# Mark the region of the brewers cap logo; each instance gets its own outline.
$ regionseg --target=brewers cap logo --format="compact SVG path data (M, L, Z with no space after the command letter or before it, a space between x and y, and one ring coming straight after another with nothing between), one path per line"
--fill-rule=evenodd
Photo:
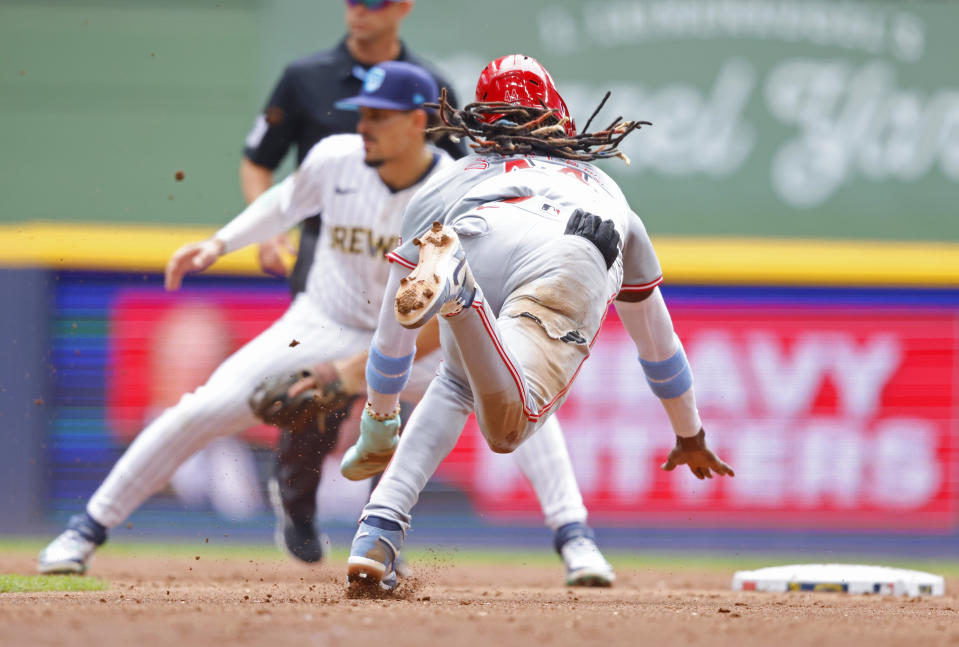
M373 67L368 71L364 80L363 90L367 93L372 93L381 87L386 75L385 70L379 67Z

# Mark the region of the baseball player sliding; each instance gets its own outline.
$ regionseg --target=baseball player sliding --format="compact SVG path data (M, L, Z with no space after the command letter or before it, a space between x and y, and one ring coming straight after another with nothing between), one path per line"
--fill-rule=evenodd
M439 315L443 357L439 372L410 418L393 458L363 512L347 565L351 587L396 587L395 556L402 546L417 496L448 451L452 450L469 414L474 411L488 446L495 452L524 451L548 426L588 353L611 301L636 345L649 386L660 397L677 438L663 469L686 463L698 478L734 474L708 447L695 401L691 371L658 287L662 279L659 263L641 220L631 210L618 186L589 160L620 155L615 146L640 123L616 121L603 131L579 134L548 72L535 59L513 54L490 63L479 77L475 102L457 111L440 102L443 126L436 130L471 139L476 152L436 174L411 200L402 222L403 244L389 256L394 261L367 364L368 400L363 413L360 437L350 455L358 457L391 445L399 427L398 398L410 375L418 327Z
M105 542L108 530L120 523L166 483L179 465L216 437L240 432L257 422L246 399L266 377L361 354L368 349L376 326L390 269L384 255L396 246L401 216L410 198L434 176L454 163L447 154L427 144L425 130L428 114L421 104L438 96L436 84L423 69L406 62L386 62L369 70L360 95L344 101L341 107L359 109L358 135L335 135L315 144L298 171L262 195L211 238L183 246L173 254L166 269L166 289L177 290L186 274L207 269L222 255L276 235L316 212L323 211L324 224L305 292L298 294L282 318L227 359L200 389L186 395L141 432L87 504L86 511L71 518L67 528L39 555L38 568L43 573L84 572L94 551ZM556 546L563 558L569 584L610 585L614 572L596 547L558 424L553 420L517 454L517 461L539 496L548 523L556 532ZM404 368L404 386L390 393L410 401L418 400L433 377L440 355L433 353ZM350 478L364 478L383 469L374 451L347 454L342 468Z

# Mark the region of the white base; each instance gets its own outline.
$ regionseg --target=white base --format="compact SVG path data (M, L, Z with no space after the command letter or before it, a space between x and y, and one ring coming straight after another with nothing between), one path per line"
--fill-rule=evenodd
M832 591L856 594L874 594L918 596L923 595L938 596L945 595L944 577L919 571L879 566L852 564L801 564L771 567L750 571L739 571L734 574L732 585L733 590L776 592L805 591Z

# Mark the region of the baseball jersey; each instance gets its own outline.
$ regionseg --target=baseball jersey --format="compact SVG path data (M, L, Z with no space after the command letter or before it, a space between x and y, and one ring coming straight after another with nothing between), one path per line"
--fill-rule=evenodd
M368 66L351 57L344 38L338 45L297 60L288 65L273 90L263 110L256 118L245 140L244 155L255 164L274 170L294 145L296 149L297 163L301 163L317 141L334 134L355 133L358 116L356 111L340 110L333 106L338 100L359 95ZM303 291L320 227L320 219L318 215L303 222L300 240L300 252L290 277L291 288L294 293ZM439 88L446 87L451 104L456 105L456 98L449 83L435 69L412 54L401 41L401 48L396 60L410 62L426 69L435 79ZM438 145L457 159L467 153L463 145L444 136Z
M375 169L364 163L365 153L362 138L358 135L334 135L323 140L312 148L297 171L276 187L280 201L279 218L270 223L240 223L242 215L215 234L232 250L277 231L282 231L319 211L323 212L324 225L319 236L306 282L305 296L322 310L327 317L350 327L375 330L389 272L386 256L398 243L402 214L409 201L430 177L454 162L443 150L431 148L434 156L432 165L417 183L395 192L383 182Z
M434 221L449 223L461 215L485 203L530 196L541 196L555 202L557 207L572 208L578 207L612 221L620 235L623 275L621 291L646 291L662 282L661 268L642 221L631 209L618 185L605 173L592 164L538 155L501 156L497 155L471 155L454 163L444 172L436 174L412 199L403 218L401 246L390 255L391 260L407 266L415 265L418 259L418 249L412 242L414 238L424 233Z

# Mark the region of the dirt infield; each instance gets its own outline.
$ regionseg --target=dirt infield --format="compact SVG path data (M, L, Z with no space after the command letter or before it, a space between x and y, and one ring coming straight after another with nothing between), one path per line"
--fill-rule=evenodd
M614 589L567 589L561 585L559 567L458 564L451 558L417 561L418 576L390 600L356 600L346 597L343 565L337 562L310 568L288 562L270 560L136 557L100 555L90 573L112 582L109 591L0 594L0 646L115 646L267 645L278 647L449 645L453 647L508 645L727 645L946 645L959 647L959 580L948 580L946 598L899 598L829 594L779 594L735 593L728 590L732 572L661 568L621 569ZM33 560L27 555L0 556L0 573L33 573Z

